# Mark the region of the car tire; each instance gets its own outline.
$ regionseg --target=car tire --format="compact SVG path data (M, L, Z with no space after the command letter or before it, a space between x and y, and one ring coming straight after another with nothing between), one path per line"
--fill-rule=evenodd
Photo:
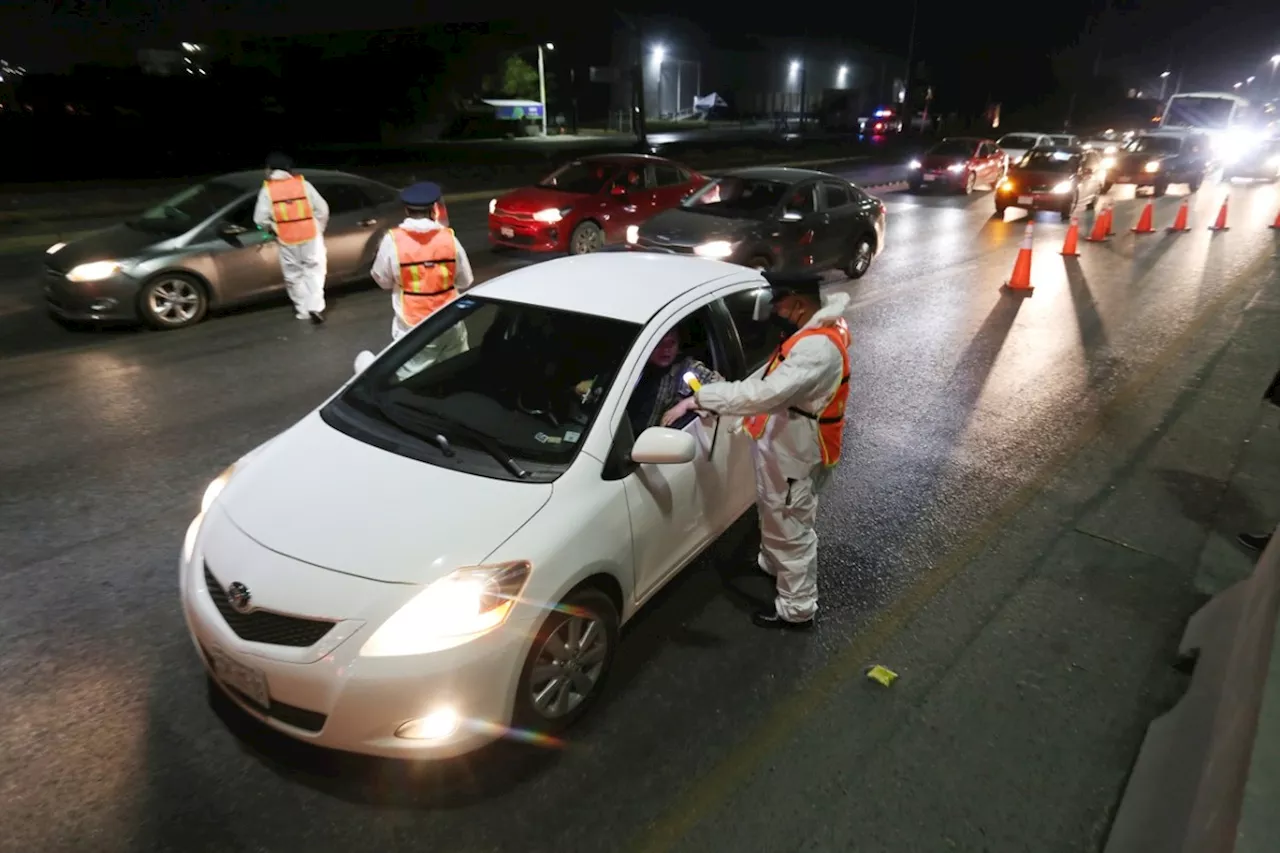
M605 235L603 230L596 222L588 220L580 223L574 228L570 236L568 250L570 255L580 255L592 253L604 247L605 243Z
M923 187L923 182L915 181L910 181L908 184L908 190L912 193L918 193L922 191Z
M995 208L995 212L994 216L998 218L1003 218L1008 206L1004 205L996 204Z
M1163 197L1167 194L1168 184L1161 183L1163 184L1154 184L1152 188L1153 196L1157 198Z
M1101 189L1101 193L1105 194L1110 192L1114 185L1114 182L1104 182Z
M1188 187L1190 192L1193 193L1197 192L1201 187L1203 183L1203 177L1198 177L1188 182Z
M969 195L973 193L976 187L976 175L973 171L969 171L966 176L963 191L964 195Z
M514 727L549 734L565 730L581 717L599 695L611 665L619 636L619 614L613 601L598 589L587 587L574 591L552 609L535 636L518 681L513 718Z
M202 281L188 274L176 272L160 273L149 280L141 287L138 296L138 312L147 325L158 330L173 330L194 325L204 319L209 307L208 291Z
M1078 206L1079 198L1078 193L1074 193L1069 203L1060 211L1061 220L1064 222L1070 222Z
M854 280L862 278L868 271L874 256L874 243L871 237L864 234L856 239L850 258L844 267L844 271L849 279Z

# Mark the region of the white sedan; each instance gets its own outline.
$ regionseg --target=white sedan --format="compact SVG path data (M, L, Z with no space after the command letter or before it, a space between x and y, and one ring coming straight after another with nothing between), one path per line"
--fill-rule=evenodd
M575 720L598 693L617 646L620 626L749 507L755 498L749 439L717 417L655 427L651 383L640 381L650 354L667 330L679 330L683 356L694 357L731 379L759 373L778 339L767 319L768 291L760 272L718 261L667 255L603 253L554 261L504 275L471 290L377 356L362 352L355 377L302 421L243 457L211 484L186 537L181 558L181 595L191 636L214 681L245 710L288 735L329 748L393 757L442 758L467 752L502 736L525 738L553 733Z

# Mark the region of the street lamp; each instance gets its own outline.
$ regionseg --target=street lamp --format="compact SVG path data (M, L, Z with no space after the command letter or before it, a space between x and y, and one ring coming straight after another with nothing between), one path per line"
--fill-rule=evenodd
M1270 58L1271 72L1269 85L1274 89L1275 78L1277 66L1280 66L1280 54L1276 54Z
M538 44L538 64L539 82L541 106L541 117L542 133L544 137L547 135L547 110L545 80L544 48L548 51L554 50L554 45L548 42Z
M841 65L838 71L837 84L838 88L843 88L846 84L848 72L848 65Z
M1166 93L1167 81L1170 76L1171 72L1166 70L1159 75L1162 81L1160 99L1162 103L1164 102Z

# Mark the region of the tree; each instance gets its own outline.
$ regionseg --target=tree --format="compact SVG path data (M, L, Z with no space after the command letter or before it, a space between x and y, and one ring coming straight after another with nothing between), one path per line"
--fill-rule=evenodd
M540 99L538 70L517 55L511 55L506 60L503 68L502 79L502 92L512 97L537 101Z

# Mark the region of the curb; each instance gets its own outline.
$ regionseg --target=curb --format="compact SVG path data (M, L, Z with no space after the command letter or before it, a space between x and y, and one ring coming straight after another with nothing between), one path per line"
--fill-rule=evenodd
M0 239L0 256L16 254L43 248L52 243L60 241L68 242L91 233L98 229L78 229L74 231L53 230L36 234L22 235ZM787 161L766 165L798 168L819 166L840 163L858 163L870 159L866 154L845 157ZM520 188L519 187L479 190L448 195L447 201L461 203L484 200ZM906 182L901 180L872 184L858 184L864 189L869 190L895 186ZM105 219L136 209L136 207L114 209L101 215ZM740 166L703 170L703 174L716 174ZM4 213L0 213L0 223L12 220ZM34 218L34 212L24 213L27 218Z

